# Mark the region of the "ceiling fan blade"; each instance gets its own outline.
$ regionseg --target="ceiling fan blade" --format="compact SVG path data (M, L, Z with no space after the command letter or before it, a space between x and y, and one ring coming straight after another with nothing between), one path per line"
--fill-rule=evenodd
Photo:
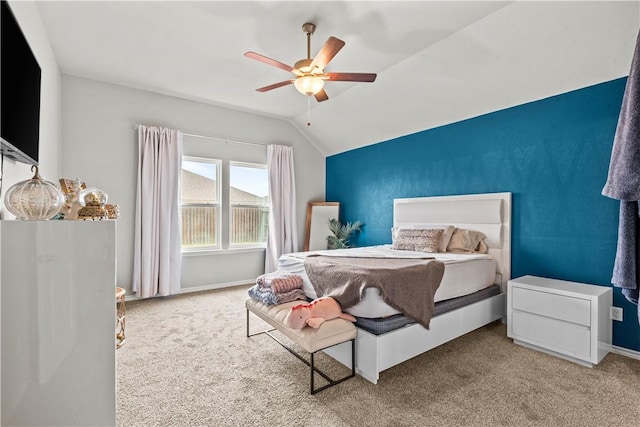
M264 92L281 87L288 85L294 82L292 81L294 80L286 80L280 82L263 87L256 89L257 92Z
M334 37L329 37L329 38L315 57L310 65L312 68L316 67L322 69L324 69L326 66L333 58L342 48L345 44L345 42L341 40Z
M286 71L292 72L295 69L291 66L257 53L249 51L244 54L245 57L256 60L263 63L277 67Z
M322 89L314 95L315 99L319 102L325 101L329 99L329 98L327 94L324 89Z
M345 73L338 72L334 73L325 73L325 77L327 77L329 81L344 81L367 82L372 82L376 80L377 74L373 73Z

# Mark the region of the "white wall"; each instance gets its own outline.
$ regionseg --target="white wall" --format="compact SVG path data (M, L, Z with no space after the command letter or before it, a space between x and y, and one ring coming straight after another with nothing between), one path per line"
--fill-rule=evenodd
M11 1L9 4L41 68L41 100L40 123L39 154L40 174L46 179L56 183L60 169L61 147L61 75L50 44L46 34L36 5L32 2L21 2ZM7 189L16 183L33 177L30 166L5 158L3 167L1 200L0 207L0 219L11 219L15 218L4 208L4 195Z
M289 123L284 121L177 98L71 76L63 75L62 81L63 103L63 143L62 178L81 178L87 185L100 187L108 193L110 202L119 204L121 216L117 224L117 246L118 262L117 283L131 294L134 219L137 176L137 139L136 124L163 126L178 129L184 132L266 144L275 143L293 146L297 181L296 195L298 203L298 230L302 247L307 201L324 200L325 182L325 158ZM216 287L251 282L264 271L264 250L245 252L220 252L216 254L183 257L182 288L191 290L207 287ZM201 139L196 142L191 137L185 145L185 154L228 158L236 155L251 156L239 160L258 162L266 158L266 150L256 154L256 147Z

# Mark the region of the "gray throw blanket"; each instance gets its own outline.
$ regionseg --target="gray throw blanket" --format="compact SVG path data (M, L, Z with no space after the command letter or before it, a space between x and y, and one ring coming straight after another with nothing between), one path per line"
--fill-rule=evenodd
M444 271L444 263L431 259L358 258L348 257L336 257L317 255L310 255L305 260L305 269L318 297L329 296L339 302L343 310L350 308L360 301L366 289L372 287L379 289L381 296L386 303L419 323L428 330L434 307L434 296L440 284Z
M612 283L618 287L622 288L622 293L627 299L635 304L638 304L639 291L638 286L640 282L640 219L639 215L640 207L640 202L621 201L620 210L618 239L617 250L613 273Z
M640 198L640 32L636 44L630 72L627 81L620 114L615 134L607 181L602 191L603 195L620 201L620 217L617 250L612 281L613 285L623 289L622 293L630 301L637 304L640 287L640 282L638 272L640 268L640 255L638 233L640 229L640 219L638 215L638 202Z
M608 197L619 200L636 201L640 200L640 32L636 44L630 72L627 80L613 145L607 181L601 193Z

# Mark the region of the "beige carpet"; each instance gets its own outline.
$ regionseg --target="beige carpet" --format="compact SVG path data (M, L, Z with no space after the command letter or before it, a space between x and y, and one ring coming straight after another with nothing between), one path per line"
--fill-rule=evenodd
M640 426L640 361L611 353L599 365L592 369L515 345L507 338L505 325L494 323L383 372L377 386L357 377L312 396L308 392L309 368L267 336L245 337L245 313L246 286L221 290L127 303L126 344L117 351L117 420L119 426L423 426L431 425L590 426ZM323 356L318 363L330 364L328 371L341 373L342 366ZM252 316L252 329L259 330L259 321Z

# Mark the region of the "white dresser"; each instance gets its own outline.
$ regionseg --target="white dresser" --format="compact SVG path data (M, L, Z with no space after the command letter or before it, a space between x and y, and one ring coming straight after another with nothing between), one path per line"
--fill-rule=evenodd
M611 349L612 325L610 317L610 308L612 304L612 289L608 287L591 285L533 276L525 276L508 281L507 306L507 334L516 343L588 366L599 363Z
M4 220L0 222L1 352L1 425L22 426L114 426L116 421L115 362L115 325L116 221L18 221Z

